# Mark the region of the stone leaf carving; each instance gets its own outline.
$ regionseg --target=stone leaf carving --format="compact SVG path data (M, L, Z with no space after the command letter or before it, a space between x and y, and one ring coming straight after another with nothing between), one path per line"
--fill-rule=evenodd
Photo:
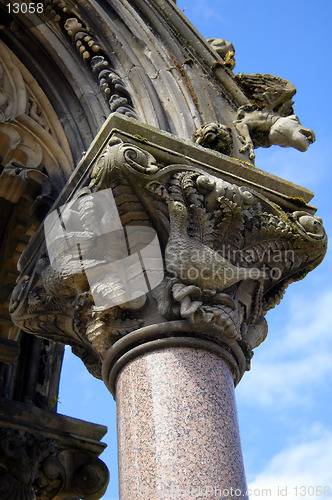
M306 151L315 140L315 136L313 131L301 125L299 118L295 115L292 107L293 103L292 98L296 91L295 87L287 80L269 74L239 74L234 77L237 83L249 100L250 104L242 106L238 109L237 120L233 122L242 145L239 153L248 154L250 160L255 161L254 148L276 145L284 147L293 147L301 151Z
M4 43L0 41L0 156L1 160L0 183L1 214L0 227L0 251L2 258L0 277L1 287L0 329L3 337L17 340L20 334L19 330L11 324L8 303L17 278L15 271L19 255L30 239L64 185L72 170L71 154L67 140L59 120L49 101L37 82L23 64Z
M35 168L27 168L23 165L14 161L2 171L0 183L0 194L3 198L13 202L17 201L22 196L23 192L34 200L29 211L29 215L36 215L38 210L38 215L41 220L55 200L52 195L52 187L51 182L48 176Z
M167 194L154 181L147 187L168 206L170 227L165 253L166 268L168 272L163 284L153 293L159 302L159 311L170 319L181 316L197 327L216 336L226 332L229 337L246 343L250 350L258 345L265 338L267 330L264 314L278 303L288 284L303 277L310 269L321 261L326 249L326 236L320 219L301 212L288 214L252 190L236 186L210 175L188 172L175 173L166 186Z
M159 284L163 276L163 265L158 253L157 237L149 217L126 177L127 172L134 172L141 176L153 175L158 169L155 159L148 153L135 146L112 140L106 147L93 167L88 186L81 189L70 203L60 209L59 216L55 211L45 222L46 239L57 219L67 228L63 238L60 224L56 225L48 250L41 255L33 274L18 285L12 297L11 312L18 314L17 308L24 296L26 313L20 316L19 322L26 331L34 331L47 338L70 344L96 376L100 377L100 361L111 345L122 336L140 327L145 321L134 313L145 306L147 288L144 280L150 277L150 285L157 279ZM138 269L139 261L133 259L138 252L151 267L136 284L137 294L127 290L123 276L127 260L129 269ZM121 259L125 254L123 234L123 226L129 239L131 253L123 266ZM128 279L136 279L132 273ZM146 291L139 294L141 287ZM79 257L76 251L79 244ZM158 266L155 272L152 266Z
M9 429L0 429L1 442L0 446L1 468L0 494L3 499L19 500L36 498L34 486L42 483L42 475L43 477L42 465L54 451L55 441L25 432L21 432ZM52 484L48 483L48 494L47 498L52 498L59 492L65 481L64 469L59 466L58 470L58 474L54 475Z
M232 132L231 127L214 122L203 126L196 131L194 138L196 143L202 146L219 152L229 156L232 154L233 149L233 145Z
M24 81L20 72L12 60L8 51L3 50L1 45L0 48L0 123L14 119L19 115L25 112L26 104L26 89Z
M267 332L265 313L279 302L288 284L302 278L323 259L326 249L326 236L321 220L304 211L286 212L253 189L230 183L208 172L186 165L158 164L150 153L135 145L112 139L106 146L93 166L86 187L82 186L68 205L68 215L62 208L58 211L67 230L66 240L70 248L79 240L81 257L74 258L74 253L61 250L63 238L53 238L54 248L43 252L33 274L25 281L18 284L12 298L11 311L15 322L26 331L72 345L94 375L100 376L100 365L110 346L125 335L141 327L167 321L184 321L198 335L222 342L238 343L249 363L253 349L263 341ZM90 270L105 264L109 254L119 249L112 240L97 238L94 228L109 220L111 209L105 210L100 202L109 190L112 194L117 211L116 230L144 227L158 235L157 244L161 252L159 259L149 253L144 272L150 283L145 293L140 293L141 281L135 297L125 296L117 274L121 266L112 275L102 267L94 283L89 277ZM117 293L126 298L113 302L96 302L96 296L106 298Z

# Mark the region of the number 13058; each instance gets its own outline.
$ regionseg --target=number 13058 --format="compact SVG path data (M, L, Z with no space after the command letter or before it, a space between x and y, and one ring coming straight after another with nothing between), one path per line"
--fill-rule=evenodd
M26 3L24 2L20 3L16 2L14 3L8 3L7 5L8 13L11 14L24 14L31 13L29 14L37 13L39 14L44 12L44 7L43 3L39 2L39 3L32 2Z

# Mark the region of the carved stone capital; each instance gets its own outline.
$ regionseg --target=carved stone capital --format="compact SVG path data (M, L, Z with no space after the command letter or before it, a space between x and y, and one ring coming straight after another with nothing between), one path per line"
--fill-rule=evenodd
M56 414L20 403L5 401L1 401L0 408L0 495L2 499L15 500L63 499L77 497L92 500L98 500L104 493L108 483L109 476L107 467L98 457L105 447L99 440L107 432L105 427Z
M170 345L195 345L208 350L214 346L229 364L236 383L249 367L253 349L265 339L267 333L266 312L280 302L287 285L302 278L321 262L326 250L326 236L321 220L314 215L315 209L307 204L312 194L304 189L245 165L221 154L213 153L122 117L113 117L102 131L103 147L97 148L98 138L76 171L76 181L82 171L79 185L67 200L59 200L58 206L46 219L44 225L46 246L41 243L38 259L30 262L30 274L25 272L12 297L11 310L14 321L25 331L70 344L93 374L100 377L101 364L105 358L104 379L111 387L118 367L134 352Z

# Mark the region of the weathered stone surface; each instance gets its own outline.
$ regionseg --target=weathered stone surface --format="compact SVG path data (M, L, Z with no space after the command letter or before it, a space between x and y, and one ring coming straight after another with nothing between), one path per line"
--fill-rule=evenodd
M252 350L262 342L268 332L264 314L279 301L287 285L305 275L322 260L326 247L326 234L310 203L312 192L254 168L254 148L277 144L305 150L314 139L312 130L302 127L291 106L295 89L290 82L271 75L234 75L234 47L223 39L204 40L171 0L121 0L86 2L47 0L42 15L12 15L1 0L0 112L1 165L0 192L2 256L0 320L0 336L5 338L0 377L2 396L49 409L52 394L56 397L62 352L58 342L70 344L95 376L102 376L113 394L116 390L116 380L129 361L157 348L194 348L201 356L216 355L236 384L249 366ZM62 487L64 462L77 459L69 452L49 458L38 486L34 470L41 470L43 452L49 453L49 442L26 434L32 422L28 419L14 434L6 428L7 439L33 466L26 475L11 469L4 484L21 494L56 495L67 487L81 496L78 480L72 477ZM28 449L33 439L42 455L30 457ZM17 285L16 263L22 251ZM12 293L10 308L16 327L9 319L9 297ZM15 356L19 339L21 350L16 362ZM42 338L29 337L23 330Z
M202 149L119 116L114 116L109 121L79 167L72 182L78 183L80 169L84 174L74 197L66 213L59 203L69 241L80 242L83 261L60 249L56 251L56 266L50 253L53 238L45 228L48 254L42 246L34 274L20 283L12 297L11 310L14 322L26 331L72 345L91 371L98 377L102 360L115 342L134 331L167 321L181 322L181 329L191 328L195 336L211 339L220 344L226 342L232 348L239 345L249 367L252 350L266 337L265 313L277 304L290 283L302 278L321 261L326 250L326 235L320 219L314 216L314 208L305 203L312 195L306 190L247 166L220 154L204 152L204 164L201 160ZM113 272L106 280L94 273L95 286L90 279L92 269L108 262L118 261L125 253L114 256L114 240L106 240L98 226L116 207L118 214L117 228L145 227L157 232L163 260L149 261L146 272L153 270L162 274L149 292L141 292L134 301L124 294L123 283ZM114 196L114 206L100 210L98 206L110 190ZM21 261L29 259L29 247Z
M272 75L260 74L247 75L239 74L234 77L239 85L250 100L252 104L241 106L238 110L238 115L234 125L239 134L239 138L243 144L240 152L249 154L249 158L253 161L255 157L254 148L276 145L284 147L293 147L303 152L315 141L315 135L313 131L301 125L298 117L294 114L292 98L296 91L295 87L288 81Z
M108 483L108 471L106 466L98 457L105 447L100 441L106 431L106 427L52 413L29 405L1 400L0 405L0 434L1 438L0 451L1 470L0 475L0 492L1 498L11 500L30 500L55 499L59 500L76 496L91 500L98 500L104 493Z

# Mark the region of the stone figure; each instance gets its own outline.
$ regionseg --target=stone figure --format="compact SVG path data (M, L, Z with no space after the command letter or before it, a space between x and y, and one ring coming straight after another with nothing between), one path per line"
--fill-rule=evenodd
M212 248L204 244L197 238L190 237L188 234L188 222L189 216L188 211L184 203L177 201L169 201L170 231L169 238L165 253L166 267L168 272L175 275L185 283L195 285L199 287L203 290L209 290L214 293L225 289L242 280L251 279L265 279L265 273L256 268L245 268L233 265L219 253Z
M296 91L295 87L287 80L268 74L240 74L235 76L236 81L245 95L250 99L250 104L241 106L238 110L237 119L233 122L242 145L239 153L248 154L250 160L254 161L255 156L254 149L260 147L269 147L273 145L279 145L283 147L292 147L305 152L315 139L315 135L313 131L301 125L299 118L294 114L292 98Z
M223 125L217 122L213 122L206 125L202 125L202 127L196 131L194 138L196 143L202 146L222 153L228 155L232 154L233 147L232 130L230 126Z
M297 116L293 114L285 117L266 111L262 111L254 109L250 106L239 107L238 118L234 123L243 146L240 150L241 153L248 153L251 161L255 160L254 148L262 147L267 148L273 145L278 145L284 147L292 147L304 153L315 140L315 135L313 131L307 128L302 126Z

